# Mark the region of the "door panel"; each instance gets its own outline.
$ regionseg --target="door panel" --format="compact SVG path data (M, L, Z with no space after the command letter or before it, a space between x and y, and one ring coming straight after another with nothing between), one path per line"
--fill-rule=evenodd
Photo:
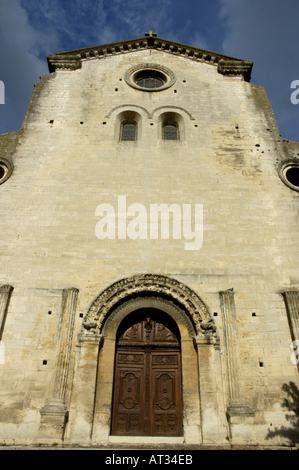
M151 320L147 313L146 320L133 325L121 336L117 346L115 370L111 435L154 436L183 436L182 421L181 363L179 348L179 343L174 334L162 324Z
M182 435L182 419L181 392L180 354L179 352L173 353L166 353L162 354L153 352L152 357L152 402L153 406L152 411L152 435L177 436Z
M139 430L142 424L142 418L143 410L142 405L144 402L144 377L143 354L124 354L118 351L117 355L114 390L114 395L112 427L112 434L117 435L140 435ZM134 360L139 364L135 365L131 365Z

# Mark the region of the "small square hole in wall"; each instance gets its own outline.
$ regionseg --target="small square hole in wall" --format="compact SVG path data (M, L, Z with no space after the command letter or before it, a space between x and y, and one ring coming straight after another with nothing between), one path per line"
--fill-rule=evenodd
M253 312L252 315L252 317L256 317L257 316L255 312Z
M213 317L215 317L219 316L218 315L217 311L216 313L215 311L213 315L215 316Z
M49 123L52 124L54 123L54 120L50 120Z
M264 364L260 359L259 363L259 367L264 367Z
M116 93L118 90L118 88L115 88Z
M52 313L52 311L48 311L48 315L51 315Z
M43 365L47 365L47 360L43 360Z
M83 313L80 313L79 316L81 318L83 318Z

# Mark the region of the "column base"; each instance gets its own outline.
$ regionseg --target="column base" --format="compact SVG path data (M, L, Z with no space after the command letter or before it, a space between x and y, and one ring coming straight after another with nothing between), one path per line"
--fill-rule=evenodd
M236 422L239 422L240 418L242 420L246 418L247 421L254 417L254 411L244 403L233 403L228 407L227 412L228 421L233 424L236 420Z
M229 424L230 432L231 443L235 445L253 445L257 444L256 438L255 438L253 430L253 424L254 412L251 408L246 405L242 403L234 403L228 407L227 412L227 416Z
M46 405L40 410L41 418L39 430L38 434L38 438L41 443L47 443L51 444L56 443L61 443L63 439L68 416L68 411L65 405L63 400L59 399L50 399Z

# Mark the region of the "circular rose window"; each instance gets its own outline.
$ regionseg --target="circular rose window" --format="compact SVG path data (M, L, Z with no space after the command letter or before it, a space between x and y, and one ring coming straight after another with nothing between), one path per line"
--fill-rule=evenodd
M125 75L125 79L128 85L136 89L144 91L160 91L170 87L175 83L175 76L171 70L166 67L156 64L140 64L130 68Z
M10 176L11 175L13 170L13 166L11 162L5 158L4 157L0 157L0 184L4 183Z

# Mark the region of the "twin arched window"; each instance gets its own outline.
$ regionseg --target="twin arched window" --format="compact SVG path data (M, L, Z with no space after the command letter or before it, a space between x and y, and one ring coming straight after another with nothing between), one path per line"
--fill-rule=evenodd
M136 141L137 134L136 129L137 131L137 124L134 122L124 122L121 126L120 141ZM179 130L176 124L169 123L165 122L162 127L162 140L179 140Z

